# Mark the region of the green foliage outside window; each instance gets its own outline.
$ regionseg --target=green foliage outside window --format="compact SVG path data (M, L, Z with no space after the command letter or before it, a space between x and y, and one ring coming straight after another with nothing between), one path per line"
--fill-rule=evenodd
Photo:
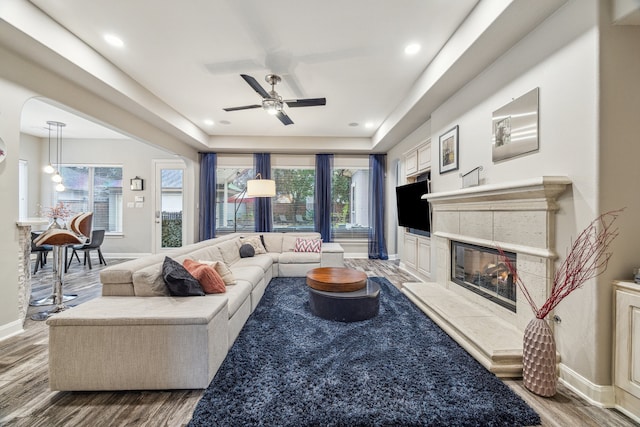
M167 215L167 213L163 212L162 227L162 248L176 248L182 246L182 218L181 214L171 213L171 215Z

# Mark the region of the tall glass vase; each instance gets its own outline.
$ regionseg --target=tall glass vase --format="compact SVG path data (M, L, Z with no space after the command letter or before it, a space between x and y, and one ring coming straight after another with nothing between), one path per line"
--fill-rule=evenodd
M47 229L60 229L64 228L62 223L59 222L60 218L56 217L52 217L51 219L51 223L49 225Z
M556 394L557 381L556 364L556 346L552 330L545 319L534 318L529 323L525 329L524 333L523 348L523 383L526 388L538 395L545 397L550 397Z

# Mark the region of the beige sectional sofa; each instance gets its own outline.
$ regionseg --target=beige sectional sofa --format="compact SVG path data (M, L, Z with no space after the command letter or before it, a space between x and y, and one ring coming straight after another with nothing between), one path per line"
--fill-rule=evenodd
M49 343L49 368L51 390L121 390L206 388L251 313L256 307L272 277L303 277L311 268L343 266L343 248L337 243L323 243L321 252L294 252L296 238L320 238L319 233L238 233L189 245L164 254L147 256L105 268L100 274L103 296L51 317L47 322L50 326ZM198 261L220 261L230 268L236 283L228 285L225 293L190 297L169 297L162 276L162 265L165 255L181 262L188 258ZM262 235L267 253L241 259L239 250L244 238Z

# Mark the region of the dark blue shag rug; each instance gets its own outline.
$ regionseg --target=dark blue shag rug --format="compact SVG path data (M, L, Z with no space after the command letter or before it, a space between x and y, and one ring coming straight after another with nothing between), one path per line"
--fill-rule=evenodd
M309 308L305 278L277 278L272 281L259 305L248 320L225 360L195 409L189 426L289 426L293 427L316 426L523 426L540 424L540 418L522 399L476 361L384 278L370 278L381 285L380 314L373 319L352 323L333 322L314 317Z

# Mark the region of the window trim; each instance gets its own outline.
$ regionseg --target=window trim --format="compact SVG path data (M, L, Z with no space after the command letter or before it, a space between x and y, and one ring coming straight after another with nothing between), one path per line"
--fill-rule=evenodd
M69 167L87 167L90 171L90 181L92 184L89 190L90 195L87 206L92 207L95 202L94 196L95 194L94 188L95 172L95 168L120 168L122 171L123 186L121 187L122 191L122 202L120 205L120 210L121 226L122 230L118 231L105 231L105 236L124 236L124 181L124 165L115 163L106 164L92 163L62 163L55 166L60 168ZM54 190L53 193L54 204L58 204L58 197L60 193Z

